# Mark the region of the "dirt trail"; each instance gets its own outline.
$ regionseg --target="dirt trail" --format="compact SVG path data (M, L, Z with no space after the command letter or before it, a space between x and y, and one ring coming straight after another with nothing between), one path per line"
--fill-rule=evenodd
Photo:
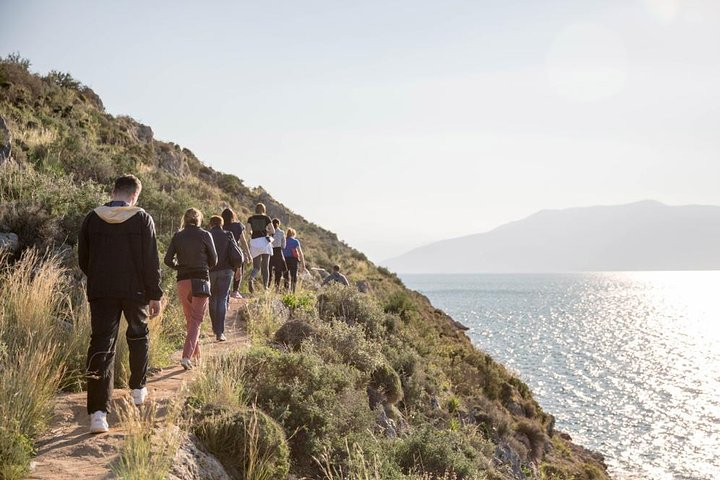
M110 465L117 455L125 437L125 433L114 413L119 409L114 407L108 417L110 428L108 433L93 435L88 433L89 419L86 410L86 392L60 394L56 399L53 419L46 434L39 439L36 445L38 453L32 464L29 479L75 480L82 479L105 479L114 478L110 469ZM149 391L148 401L154 401L162 404L179 392L182 386L193 378L193 371L186 372L179 364L181 350L172 355L173 365L163 369L148 379L147 387ZM243 300L232 300L226 323L227 342L217 343L212 336L201 339L203 346L203 355L206 356L247 346L249 342L244 326L239 323L238 310L246 305ZM113 404L117 404L130 395L128 389L114 389Z

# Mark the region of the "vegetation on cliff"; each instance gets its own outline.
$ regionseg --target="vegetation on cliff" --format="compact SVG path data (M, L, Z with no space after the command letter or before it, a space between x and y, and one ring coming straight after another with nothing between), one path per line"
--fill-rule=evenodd
M28 61L16 57L0 60L0 114L9 131L0 140L0 148L8 145L12 158L0 164L0 231L18 233L22 252L52 250L52 259L18 253L6 267L0 289L10 292L27 284L24 295L42 295L45 288L54 292L32 319L24 320L22 298L8 294L0 299L0 423L2 478L21 478L32 453L32 443L47 418L52 392L59 388L82 388L82 352L87 334L87 321L73 249L83 215L103 201L114 178L123 172L137 173L144 185L140 204L155 218L162 252L186 208L194 206L209 214L229 205L245 217L256 202L265 202L269 213L300 232L309 265L326 269L339 262L355 284L352 288L304 289L296 295L258 295L248 308L248 326L254 345L245 353L234 353L208 363L188 395L193 432L240 478L264 478L247 474L253 470L274 479L288 471L311 478L523 478L594 479L607 478L600 460L554 430L554 419L540 408L526 385L486 354L474 348L460 326L418 294L406 289L395 275L376 266L331 233L295 214L260 188L250 189L236 176L219 172L203 164L189 149L153 138L152 130L128 117L115 117L105 112L98 95L66 74L53 72L43 77L30 73ZM172 274L164 273L169 310L154 328L153 366L163 365L181 337ZM31 383L28 352L38 350L46 355L44 376ZM267 461L260 466L241 462L226 448L245 451L253 445ZM11 399L17 390L39 406L26 420ZM28 335L18 329L31 325L42 335ZM20 385L29 382L37 391L24 391ZM237 441L230 446L223 439L229 435Z

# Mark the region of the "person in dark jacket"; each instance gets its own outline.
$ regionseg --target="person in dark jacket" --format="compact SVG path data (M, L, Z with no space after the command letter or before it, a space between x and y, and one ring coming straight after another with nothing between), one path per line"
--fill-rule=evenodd
M87 277L87 295L90 306L91 334L87 360L87 410L90 415L90 432L95 433L108 432L107 415L113 390L114 360L121 315L125 317L128 324L126 335L129 351L130 374L129 385L135 405L143 404L147 396L146 379L148 360L148 317L154 317L160 314L162 291L160 285L160 273L155 228L152 217L136 205L142 186L140 180L132 175L123 175L115 181L111 201L91 211L85 218L80 231L78 242L79 266Z
M251 257L247 241L244 234L245 227L237 219L236 213L231 208L225 208L221 214L223 221L223 229L232 233L236 241L244 253L245 261L243 265L235 269L231 297L234 298L242 298L239 292L240 285L244 272L244 264L250 264L253 262Z
M183 228L175 234L172 238L164 259L164 264L177 271L177 282L178 296L181 302L186 319L187 331L182 355L181 364L186 370L193 368L191 359L196 360L200 358L199 336L200 328L208 303L208 296L199 295L193 291L193 283L197 284L201 281L209 282L209 269L217 264L218 258L212 235L201 227L203 217L201 212L193 207L185 212L183 219Z
M216 250L218 258L217 264L211 268L209 274L211 286L211 294L209 302L209 311L213 328L217 341L226 341L224 333L225 319L229 302L230 288L233 280L235 268L243 264L243 254L234 237L232 232L223 230L223 218L216 215L210 218L209 223L210 231Z

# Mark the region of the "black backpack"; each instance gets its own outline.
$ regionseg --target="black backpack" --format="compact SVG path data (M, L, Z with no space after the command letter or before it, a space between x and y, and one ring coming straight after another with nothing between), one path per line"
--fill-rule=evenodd
M229 244L228 249L228 261L231 266L235 269L240 268L243 264L244 260L244 256L238 244L235 240L233 234L227 231Z

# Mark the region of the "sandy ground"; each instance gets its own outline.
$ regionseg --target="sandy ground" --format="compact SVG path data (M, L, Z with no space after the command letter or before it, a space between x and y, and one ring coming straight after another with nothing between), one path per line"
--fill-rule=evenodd
M109 467L116 457L124 441L125 433L116 416L112 412L107 416L111 431L107 433L94 435L89 433L89 417L86 411L86 392L58 395L54 409L54 417L46 434L36 442L37 456L32 463L29 479L75 480L80 479L105 479L114 478ZM149 393L148 400L166 404L168 399L177 395L183 385L193 378L193 371L186 372L179 364L181 352L177 351L173 356L174 365L161 370L149 378L147 386ZM212 336L203 338L203 355L212 355L224 351L242 348L249 344L244 327L238 320L238 310L246 305L243 300L232 300L226 323L226 342L217 343ZM115 389L112 403L117 404L130 395L128 389Z

